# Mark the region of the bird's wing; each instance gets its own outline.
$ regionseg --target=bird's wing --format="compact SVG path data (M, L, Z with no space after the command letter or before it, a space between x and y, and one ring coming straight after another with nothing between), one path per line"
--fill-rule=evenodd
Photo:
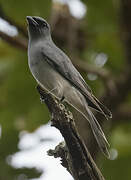
M80 74L73 65L69 58L66 55L66 54L54 45L53 47L51 46L47 47L43 47L41 48L41 52L44 60L45 58L49 64L66 79L75 87L83 94L86 99L89 106L100 112L106 116L110 117L111 115L110 111L94 97L90 88L86 83Z

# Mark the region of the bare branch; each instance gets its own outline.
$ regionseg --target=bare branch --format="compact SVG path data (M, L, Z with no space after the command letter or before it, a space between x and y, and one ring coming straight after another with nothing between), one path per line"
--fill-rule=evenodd
M53 150L49 152L50 154L59 156L60 155L62 159L64 154L64 158L63 160L64 164L75 180L104 180L104 178L97 167L91 156L89 152L86 148L85 145L81 139L75 126L75 124L72 116L70 112L67 111L63 105L59 104L52 96L44 91L38 85L37 89L40 94L41 99L44 101L48 108L52 116L52 126L54 126L59 129L61 133L65 140L66 145L64 146L58 146L54 152L53 151ZM62 155L61 156L61 152L62 152ZM61 151L61 147L62 149L62 151ZM64 150L65 153L63 153Z
M12 45L17 48L24 50L27 50L27 40L23 39L21 39L18 37L12 37L8 35L7 34L2 32L1 30L0 32L0 36L1 38L12 46Z
M27 38L28 37L27 32L25 29L25 27L15 22L14 20L7 16L3 10L2 6L0 4L0 17L6 21L11 25L15 26L18 30L20 32Z

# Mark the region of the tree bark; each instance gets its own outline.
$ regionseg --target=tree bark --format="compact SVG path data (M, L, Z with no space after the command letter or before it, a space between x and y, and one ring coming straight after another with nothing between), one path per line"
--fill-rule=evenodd
M42 90L40 86L37 86L37 89L40 95L42 102L44 101L48 108L52 117L52 126L56 127L61 133L64 138L65 142L66 143L61 143L54 149L56 150L50 150L49 149L48 154L53 156L56 157L61 157L62 161L62 165L68 170L75 180L104 180L104 178L101 173L99 169L97 167L88 150L80 137L75 125L75 123L72 114L68 111L65 108L63 104L61 104L56 100L48 93Z

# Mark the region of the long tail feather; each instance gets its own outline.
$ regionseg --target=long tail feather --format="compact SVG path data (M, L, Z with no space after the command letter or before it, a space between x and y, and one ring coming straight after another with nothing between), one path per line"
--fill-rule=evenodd
M67 103L71 105L72 106L86 118L90 124L92 131L97 142L101 150L105 155L106 156L109 158L110 157L109 155L108 148L109 144L97 120L90 109L91 108L87 102L86 98L78 91L76 90L74 90L74 96L69 94L69 96L66 96L66 99ZM101 109L101 113L102 113L106 116L102 110ZM68 95L68 94L69 93L65 94Z
M103 153L109 158L110 158L110 155L108 150L109 144L99 124L95 117L91 111L88 107L89 106L86 106L87 114L88 114L87 118L89 122L92 129L92 131L100 148Z
M112 118L112 114L110 110L104 105L93 95L93 97L102 110L107 117ZM100 111L99 110L99 112L100 112Z

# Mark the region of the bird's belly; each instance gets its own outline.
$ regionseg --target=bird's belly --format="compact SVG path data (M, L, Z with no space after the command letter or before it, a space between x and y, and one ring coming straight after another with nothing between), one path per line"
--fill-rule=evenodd
M33 61L33 63L30 63L29 61L29 66L32 73L34 77L40 86L45 89L59 99L60 99L63 97L65 98L65 102L66 101L76 109L81 112L83 112L82 115L85 111L85 99L83 95L77 89L71 85L69 81L68 81L63 77L49 65L46 61L42 60L43 61Z
M63 95L64 91L68 90L68 89L70 86L69 82L65 79L46 62L46 61L43 60L38 62L38 61L29 62L29 67L32 73L32 74L40 86L50 92L52 92L50 93L56 96L56 97L61 99Z

